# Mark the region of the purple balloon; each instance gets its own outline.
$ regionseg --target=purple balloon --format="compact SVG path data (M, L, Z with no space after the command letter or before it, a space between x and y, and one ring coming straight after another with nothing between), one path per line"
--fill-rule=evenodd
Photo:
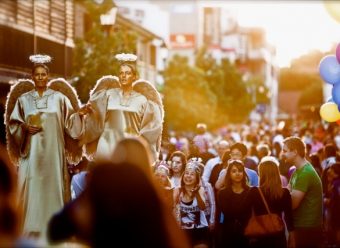
M325 82L334 85L340 83L340 65L335 55L327 55L321 59L319 66L319 71L320 75Z
M336 57L338 62L340 63L340 43L339 43L336 48Z

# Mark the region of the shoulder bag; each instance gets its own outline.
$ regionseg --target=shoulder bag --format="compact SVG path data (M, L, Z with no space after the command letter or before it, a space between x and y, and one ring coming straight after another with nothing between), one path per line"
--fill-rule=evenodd
M264 204L268 213L264 215L260 215L256 216L254 212L254 210L252 210L252 215L250 219L249 220L244 232L245 236L250 237L256 237L274 234L280 232L284 230L284 224L282 218L278 215L274 213L271 213L267 203L262 192L260 188L258 188L260 194Z

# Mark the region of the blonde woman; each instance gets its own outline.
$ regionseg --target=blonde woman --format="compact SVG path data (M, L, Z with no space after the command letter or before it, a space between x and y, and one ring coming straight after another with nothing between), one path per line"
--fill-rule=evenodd
M260 194L259 190L261 190L271 212L277 214L282 217L284 212L284 220L289 233L293 232L292 203L290 193L288 189L283 187L282 184L279 171L279 163L275 157L267 156L263 157L259 165L259 189L255 187L251 188L249 196L250 204L254 211L255 215L262 215L267 214L267 211ZM288 246L285 234L285 230L282 230L282 232L275 234L253 239L250 242L251 247L280 247L284 248Z

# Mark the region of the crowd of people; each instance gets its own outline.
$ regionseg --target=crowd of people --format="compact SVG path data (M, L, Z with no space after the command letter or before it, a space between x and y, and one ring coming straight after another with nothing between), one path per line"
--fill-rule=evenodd
M168 138L163 143L163 148L160 160L162 165L167 164L169 171L168 175L170 183L177 181L179 168L183 169L181 182L185 182L186 172L191 166L192 158L202 158L197 164L198 171L203 170L200 182L201 187L213 187L213 196L209 197L205 208L207 224L209 231L207 236L200 234L198 239L190 233L195 229L204 228L197 224L189 233L194 246L202 241L208 247L340 247L339 230L340 189L339 184L340 176L338 172L340 167L340 127L336 124L327 124L316 121L301 121L280 121L274 125L267 122L231 125L213 132L209 132L204 124L198 124L195 131L183 133L170 132ZM263 202L259 191L261 191L269 207L269 211L280 216L285 224L285 229L279 233L258 237L249 237L244 233L252 214L263 215L268 212ZM174 191L185 191L186 185L173 183ZM209 220L209 212L215 215L214 222ZM182 229L187 230L186 223L181 221ZM196 201L199 202L200 195L196 194ZM210 211L209 206L215 206L214 211ZM185 207L181 216L186 216ZM205 190L207 197L210 190ZM206 237L204 242L199 238ZM190 199L194 202L195 196ZM215 202L210 201L215 198Z
M122 60L119 77L110 75L100 78L91 93L89 102L81 107L74 89L63 79L49 80L49 69L46 64L51 58L41 55L33 57L32 80L22 80L12 87L8 95L5 113L6 135L8 158L5 149L1 145L0 188L0 247L39 247L37 240L46 240L43 246L71 242L90 247L116 246L121 247L192 247L199 248L244 247L340 247L340 125L314 121L249 122L245 124L230 124L220 129L210 131L205 123L198 123L195 130L184 132L173 130L163 133L163 105L159 94L149 82L138 78L134 55L124 54L117 57ZM259 235L249 234L249 223L252 218L269 214L277 216L284 225L279 231Z

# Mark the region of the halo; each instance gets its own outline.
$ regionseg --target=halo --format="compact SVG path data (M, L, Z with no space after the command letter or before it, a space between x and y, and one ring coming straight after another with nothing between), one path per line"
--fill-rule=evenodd
M52 59L51 56L47 55L39 54L35 54L37 55L31 55L29 58L30 61L34 63L44 64L47 63L51 62Z
M133 54L128 54L123 53L115 55L115 58L120 61L123 62L127 62L127 61L131 62L135 62L137 60L137 56Z

